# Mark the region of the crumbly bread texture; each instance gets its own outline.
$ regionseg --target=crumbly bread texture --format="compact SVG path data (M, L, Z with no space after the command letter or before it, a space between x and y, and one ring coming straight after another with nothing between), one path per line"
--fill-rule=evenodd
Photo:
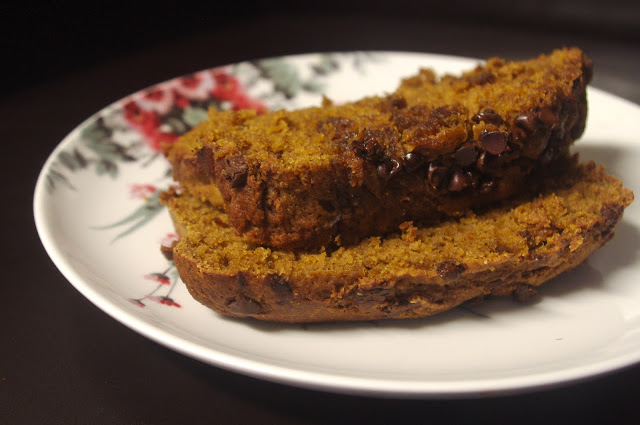
M353 246L315 253L277 250L251 244L234 233L229 216L220 209L188 193L171 190L162 197L168 206L181 239L173 249L173 259L181 277L193 297L202 304L225 315L283 322L341 321L423 317L446 311L466 301L489 295L511 295L522 301L531 296L537 286L583 262L592 252L612 238L614 228L633 199L633 193L622 186L621 182L593 163L578 165L574 158L561 174L531 177L527 193L491 209L447 220L433 227L417 227L408 221L401 225L401 233L368 238Z
M326 101L323 106L293 111L279 111L258 115L252 111L211 111L208 119L165 150L172 167L174 179L198 198L216 204L223 203L229 225L251 242L277 248L315 250L324 247L352 245L366 237L396 231L401 223L408 221L424 225L450 217L463 216L467 211L505 199L522 190L523 183L532 170L568 153L569 145L583 133L587 113L586 90L592 71L591 61L578 48L564 48L528 61L510 62L495 58L460 76L446 76L440 79L427 69L404 81L394 93L336 106Z

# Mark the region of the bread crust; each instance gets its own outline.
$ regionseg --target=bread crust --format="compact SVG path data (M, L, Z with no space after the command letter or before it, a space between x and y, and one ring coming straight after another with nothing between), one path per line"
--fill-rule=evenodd
M583 133L587 113L586 86L591 77L591 63L579 49L563 49L531 61L507 63L500 59L491 59L484 65L459 77L446 77L439 81L428 70L404 81L395 93L384 97L367 98L352 104L289 112L279 111L260 117L246 111L211 112L211 119L168 148L166 154L172 165L174 179L198 197L213 203L222 201L232 226L250 242L274 248L312 250L324 247L352 245L369 236L393 232L405 221L428 225L507 198L523 190L525 179L531 172L568 153L569 146ZM288 157L287 144L304 144L307 139L324 147L306 159ZM478 100L479 93L491 97L482 90L510 77L508 101L495 92L489 101ZM526 83L534 71L545 71L536 83ZM250 147L267 138L266 146L257 154ZM316 161L326 151L330 160Z
M163 198L182 237L174 249L173 259L183 281L194 298L206 306L225 315L281 322L317 322L413 318L434 315L479 297L512 295L516 300L525 301L534 293L534 288L583 262L592 253L611 239L625 209L633 200L633 193L595 164L578 165L574 162L560 175L553 175L531 181L529 193L491 210L447 221L431 228L420 228L405 222L402 233L382 238L370 238L353 247L341 248L333 253L322 252L311 254L287 253L254 246L233 235L225 213L184 193L168 192ZM203 228L209 229L209 234L200 233Z

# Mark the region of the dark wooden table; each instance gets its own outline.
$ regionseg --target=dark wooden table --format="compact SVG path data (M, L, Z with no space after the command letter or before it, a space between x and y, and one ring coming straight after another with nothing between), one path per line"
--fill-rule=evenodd
M90 64L60 71L53 77L44 75L2 95L0 103L3 143L3 228L2 261L4 272L0 313L0 422L8 424L79 423L91 424L258 423L280 424L343 423L465 423L486 424L594 423L601 424L640 423L640 365L578 383L528 393L483 399L437 400L378 399L311 391L262 381L203 364L150 341L112 319L80 295L56 269L43 250L33 225L32 198L37 174L50 152L69 131L95 111L136 90L184 73L246 59L302 52L367 49L416 51L482 57L496 55L520 59L564 45L580 45L597 64L593 85L640 103L640 45L637 40L589 34L447 22L406 17L336 17L281 14L235 21L154 43L148 43L121 54L93 55Z

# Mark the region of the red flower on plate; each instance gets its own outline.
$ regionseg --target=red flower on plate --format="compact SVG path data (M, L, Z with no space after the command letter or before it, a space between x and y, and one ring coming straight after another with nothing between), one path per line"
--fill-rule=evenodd
M177 80L180 85L186 88L193 89L194 89L200 86L203 80L203 76L200 74L192 74L181 77Z
M135 100L131 100L124 104L124 117L127 121L131 125L142 134L144 139L151 148L155 151L161 151L164 145L174 142L179 136L175 133L161 129L162 123L161 119L156 111L142 109Z
M148 184L132 184L130 188L130 193L131 197L135 199L140 199L147 200L158 190L155 186Z
M123 115L126 121L143 136L143 140L156 152L160 152L164 146L175 142L179 136L189 129L194 123L185 117L184 110L193 105L195 109L213 106L216 102L228 102L233 110L248 109L254 109L260 113L265 111L266 107L260 102L250 98L240 80L226 71L222 68L217 68L213 70L195 73L160 84L133 96L123 106Z
M168 296L148 296L147 298L151 300L159 303L164 305L176 307L180 308L182 306L176 302L171 298Z
M212 96L223 101L227 101L231 102L233 110L249 109L253 109L261 113L265 111L266 107L260 102L249 97L246 92L244 87L237 78L221 69L215 69L212 72L216 85L211 91Z
M189 99L182 95L176 92L175 97L175 104L182 109L189 107L191 103Z
M151 273L144 276L145 279L154 281L163 285L168 285L170 284L170 280L168 276L162 273Z

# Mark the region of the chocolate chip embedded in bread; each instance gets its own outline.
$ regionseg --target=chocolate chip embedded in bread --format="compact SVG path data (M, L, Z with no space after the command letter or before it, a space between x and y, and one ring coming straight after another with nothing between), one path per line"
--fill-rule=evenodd
M471 118L475 122L479 123L481 121L492 124L499 125L503 123L502 117L492 109L488 108L483 111L479 112Z
M267 283L280 303L285 302L289 302L293 297L293 291L291 287L287 281L278 274L271 274L267 276Z
M593 77L593 62L591 59L584 57L583 60L583 66L582 68L584 76L586 83L592 82L591 81Z
M385 158L377 167L377 173L379 177L385 180L389 179L400 170L401 166L400 162L394 159L389 158Z
M355 291L354 296L355 300L360 303L375 303L382 304L386 300L389 295L390 291L388 288L380 287L365 288L359 288Z
M427 178L429 183L434 190L437 190L444 186L448 169L444 166L440 166L434 163L430 163L428 170L428 174Z
M498 131L488 131L484 130L480 136L480 141L486 150L490 153L494 155L498 155L504 152L507 148L507 136L505 133Z
M489 154L486 152L482 152L478 157L476 163L476 168L480 170L484 170L488 165L489 159Z
M473 188L477 187L479 181L479 177L477 173L471 170L467 170L469 171L464 171L464 175L467 181L468 185L469 185Z
M538 119L543 123L547 125L551 125L557 123L558 119L557 115L549 108L542 108L538 113Z
M437 272L440 277L446 281L450 282L459 279L462 274L466 268L462 265L458 263L453 260L448 260L441 263L437 266Z
M173 259L173 250L175 246L176 246L178 242L173 240L169 246L165 245L161 245L160 250L163 255L167 260L172 261Z
M520 146L525 140L527 136L527 132L523 129L515 126L511 129L510 133L511 137L512 145L516 145Z
M212 176L215 174L214 169L214 163L212 149L209 147L204 147L196 152L196 157L197 163L199 167L204 173L204 174L208 176Z
M478 72L462 77L469 82L469 84L473 86L478 85L482 85L494 82L496 79L495 75L489 71L482 71Z
M512 299L518 303L525 304L530 303L534 301L538 298L538 293L536 288L530 285L522 283L523 284L518 284L512 293Z
M517 284L515 288L512 293L512 299L519 303L525 304L530 303L534 301L538 298L538 292L536 288L532 286L527 284L521 283L522 284Z
M226 306L229 311L230 312L237 315L248 316L252 316L261 313L263 310L261 304L256 301L241 294L240 294L228 300L227 301Z
M449 191L458 192L468 187L470 183L466 175L463 171L459 169L455 169L452 174L450 178L448 186L447 187Z
M491 192L496 185L495 180L494 180L490 178L480 182L477 189L479 193L485 194Z
M331 200L327 200L319 199L318 202L322 209L327 212L332 213L336 211L336 208L334 204Z
M457 164L463 167L467 166L471 164L476 160L478 153L476 148L474 144L470 142L466 142L459 146L455 153L455 159Z
M241 188L245 186L247 181L248 171L248 167L244 160L243 156L234 156L226 159L225 173L225 178L229 181L232 188Z
M316 124L316 128L320 131L326 133L333 129L333 133L332 140L343 140L352 129L354 125L353 120L347 118L341 117L330 117L325 120L321 120Z
M360 139L351 142L351 147L357 155L364 159L377 162L384 157L384 148L381 144L389 145L392 143L393 135L391 135L389 131L379 130L373 130L367 129L364 130Z
M408 173L412 173L418 170L424 163L424 157L415 152L410 152L405 154L403 158L402 165L403 163L404 168Z
M390 112L396 109L402 109L407 108L408 104L405 98L401 95L393 94L386 97L383 102L381 102L380 106L380 110L384 112Z
M535 129L535 122L534 117L530 114L524 114L517 117L514 122L514 125L519 128L524 130L529 133L533 132Z

